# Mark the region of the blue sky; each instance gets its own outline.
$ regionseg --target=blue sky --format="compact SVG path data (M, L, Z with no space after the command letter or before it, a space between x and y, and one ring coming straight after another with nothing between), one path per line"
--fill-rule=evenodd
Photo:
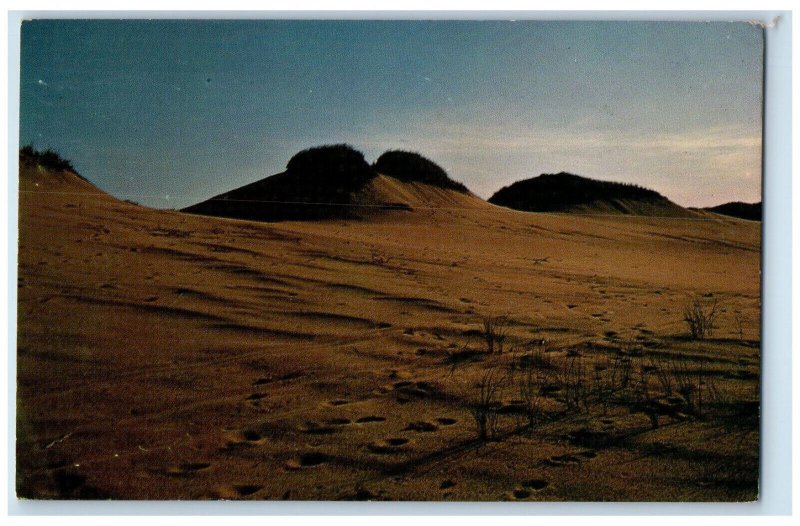
M112 194L157 207L180 207L279 172L296 151L319 144L347 142L364 152L370 162L387 149L411 149L429 157L483 198L516 180L559 171L650 186L685 206L707 206L733 200L759 201L761 188L762 29L744 23L459 21L28 21L22 27L20 143L57 149L88 178Z

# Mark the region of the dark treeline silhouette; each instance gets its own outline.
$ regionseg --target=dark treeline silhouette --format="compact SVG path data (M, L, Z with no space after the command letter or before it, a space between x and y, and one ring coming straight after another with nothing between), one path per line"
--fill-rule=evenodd
M762 203L760 202L755 203L733 202L723 204L713 207L703 208L705 210L720 214L738 218L756 221L762 221Z
M611 206L619 207L620 211L624 211L619 202L621 200L651 203L670 203L667 199L658 192L633 184L600 181L562 172L557 174L544 174L534 178L516 182L499 190L488 201L494 204L524 211L565 211L577 206L588 205L599 202L606 202Z
M381 155L373 165L374 170L378 172L406 182L420 182L465 193L470 192L464 185L449 178L445 170L433 162L419 154L412 152L397 150L390 150Z

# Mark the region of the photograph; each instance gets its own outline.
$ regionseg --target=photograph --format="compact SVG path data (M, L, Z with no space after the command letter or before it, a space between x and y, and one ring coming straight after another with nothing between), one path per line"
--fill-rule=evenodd
M21 500L207 501L574 502L756 502L760 496L762 425L762 213L765 26L741 21L469 19L261 18L22 18L19 34L18 150L18 194L16 281L16 351L12 488Z

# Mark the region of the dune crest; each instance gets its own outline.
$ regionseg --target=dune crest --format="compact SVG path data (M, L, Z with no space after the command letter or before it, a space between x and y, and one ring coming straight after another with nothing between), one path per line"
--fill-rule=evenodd
M762 202L755 203L733 202L730 202L712 207L707 207L702 210L740 219L745 219L755 221L762 221Z
M490 203L522 211L537 212L567 212L587 214L617 214L651 216L684 217L693 217L694 213L676 204L657 192L635 185L596 180L563 172L556 174L543 174L537 177L516 182L498 191L489 199Z

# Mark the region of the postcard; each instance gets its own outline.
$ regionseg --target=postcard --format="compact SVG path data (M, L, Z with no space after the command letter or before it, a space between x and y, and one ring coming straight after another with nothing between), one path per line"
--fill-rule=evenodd
M759 499L762 138L764 27L740 22L469 20L94 20L34 19L22 23L20 85L16 492L23 499L382 501L484 501L747 502Z

